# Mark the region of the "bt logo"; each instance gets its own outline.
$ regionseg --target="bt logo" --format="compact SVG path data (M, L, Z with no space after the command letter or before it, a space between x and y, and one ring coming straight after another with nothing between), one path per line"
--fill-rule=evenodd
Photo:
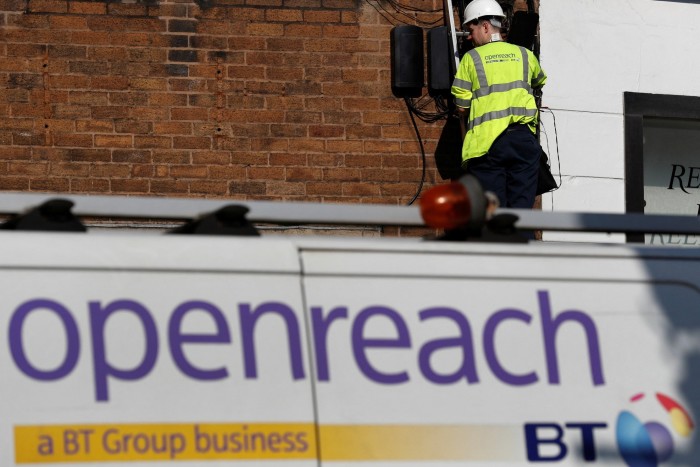
M667 461L672 457L674 450L674 442L672 434L664 424L654 421L643 423L631 412L624 410L618 415L616 429L616 436L618 448L620 454L629 467L656 467L659 463ZM677 402L664 394L656 393L656 399L669 414L671 427L679 436L688 437L694 429L694 423L686 410ZM645 395L641 393L630 398L631 402L636 403L644 399Z
M628 467L655 467L671 458L675 449L673 435L665 425L657 421L642 422L631 411L623 410L617 416L615 432L618 452ZM566 431L579 431L583 461L592 462L597 458L595 434L607 428L608 424L604 422L590 423L581 422L561 424L551 422L547 423L529 423L524 426L528 460L532 462L558 462L567 457L569 448L563 439ZM678 436L689 437L694 428L694 424L686 409L673 399L661 393L656 393L656 399L669 415L671 428ZM633 404L644 399L645 395L641 392L630 399Z

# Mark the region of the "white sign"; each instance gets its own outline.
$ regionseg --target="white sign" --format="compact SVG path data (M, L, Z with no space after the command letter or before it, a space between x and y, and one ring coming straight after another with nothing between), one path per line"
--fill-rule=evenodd
M644 172L644 189L645 213L665 214L700 215L700 122L671 119L644 119L644 152L643 156ZM647 243L660 245L693 246L700 246L700 236L694 235L654 234L645 236Z

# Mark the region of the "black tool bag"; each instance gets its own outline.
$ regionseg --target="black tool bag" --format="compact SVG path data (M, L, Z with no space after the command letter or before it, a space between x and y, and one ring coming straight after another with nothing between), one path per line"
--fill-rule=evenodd
M538 175L538 181L536 194L539 195L552 191L558 188L558 186L549 166L548 157L544 150L541 150Z

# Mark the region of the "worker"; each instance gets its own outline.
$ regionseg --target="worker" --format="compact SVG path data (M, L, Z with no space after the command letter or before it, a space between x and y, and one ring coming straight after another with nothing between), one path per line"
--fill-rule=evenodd
M462 148L462 168L476 177L485 189L496 194L502 207L519 208L532 208L535 200L541 147L535 136L538 119L538 111L533 91L545 85L546 76L534 54L528 49L504 42L501 35L502 21L505 16L501 7L495 0L473 0L466 6L463 26L475 48L466 53L462 59L451 89L460 118L468 117Z

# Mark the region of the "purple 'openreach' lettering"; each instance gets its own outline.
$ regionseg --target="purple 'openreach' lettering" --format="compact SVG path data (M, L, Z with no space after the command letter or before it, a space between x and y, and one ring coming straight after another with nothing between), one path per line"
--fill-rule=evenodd
M11 315L9 326L9 348L16 368L27 377L44 382L55 381L69 376L80 362L81 345L87 342L93 364L92 379L96 401L108 401L110 397L110 381L133 381L148 377L158 362L160 348L157 317L167 316L167 349L174 366L187 378L204 381L226 379L234 369L246 379L258 379L258 349L274 346L275 352L265 352L265 358L288 359L290 376L294 381L306 378L304 354L303 316L282 302L265 302L255 305L243 302L236 305L234 319L238 319L242 357L239 368L226 367L225 362L233 353L230 347L234 342L227 316L218 305L196 299L181 303L168 315L154 314L143 304L130 298L110 302L90 301L80 316L55 300L43 298L23 302ZM332 381L330 346L349 346L359 373L368 380L385 385L404 384L419 376L437 385L478 384L480 379L475 356L482 353L492 375L505 385L524 386L540 383L555 385L563 384L557 350L557 335L564 326L580 329L585 349L592 385L605 385L598 331L592 317L580 310L553 312L548 291L537 291L538 314L512 307L500 309L490 314L481 331L481 339L474 339L474 330L465 312L449 307L432 307L417 311L420 322L440 320L454 328L449 337L437 338L416 344L403 314L388 306L372 305L353 312L343 305L326 308L314 306L309 309L310 343L314 358L315 377L320 383ZM54 314L60 321L59 329L42 329L44 336L63 332L66 343L61 363L54 368L41 368L29 358L28 345L42 345L44 341L26 339L25 326L34 326L37 321L27 322L27 318L35 313ZM499 356L496 337L501 326L506 324L522 333L537 333L541 338L545 362L535 361L540 352L532 352L532 367L530 371L515 373ZM143 340L143 356L127 369L115 366L105 351L109 343L118 343L125 338L110 327L111 318L126 313L137 330L128 336ZM209 359L207 365L190 360L185 349L198 345L222 346L220 361ZM387 351L402 354L413 351L416 361L415 368L401 367L406 358L390 360L396 367L387 370L385 358L382 369L372 363L378 353ZM437 351L451 349L461 356L460 364L451 372L439 372L433 366ZM212 322L214 330L207 333L186 331L185 316L197 313ZM257 327L263 320L285 330L286 342L268 342ZM82 342L75 316L89 322L90 337ZM380 320L387 331L379 337L369 329ZM582 362L566 362L569 367ZM480 350L474 342L481 342Z

